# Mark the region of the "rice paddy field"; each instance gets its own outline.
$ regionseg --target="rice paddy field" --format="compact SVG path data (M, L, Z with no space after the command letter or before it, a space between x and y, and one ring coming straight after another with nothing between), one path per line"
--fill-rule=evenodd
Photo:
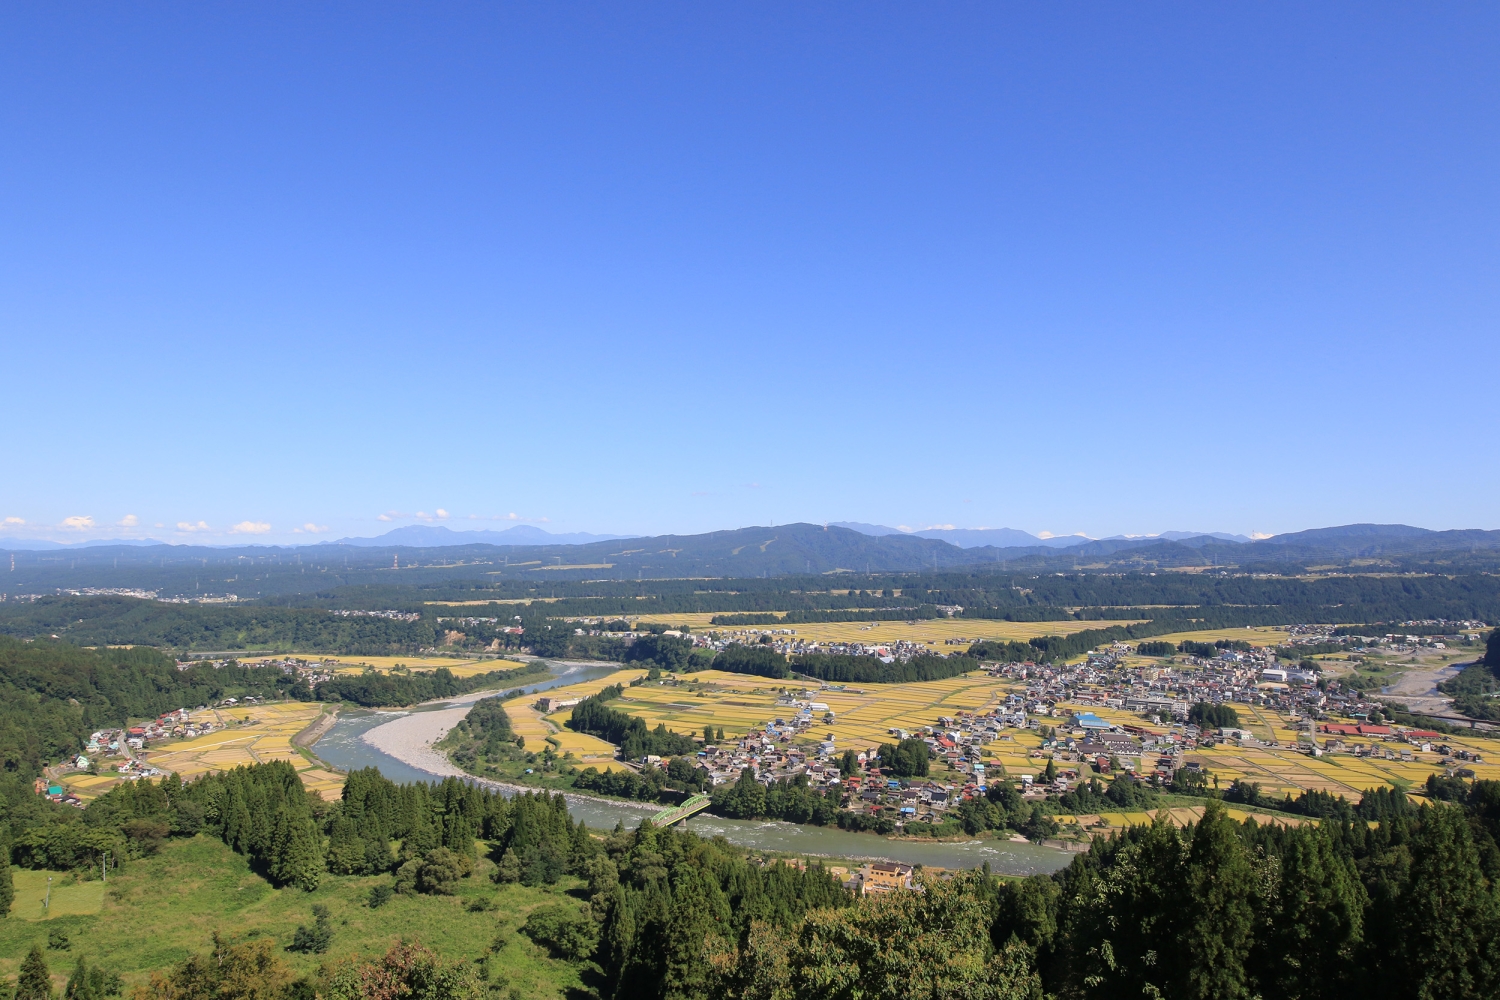
M838 749L867 749L892 740L891 729L914 731L960 711L982 711L997 706L1018 684L980 672L929 683L822 687L717 671L704 671L626 688L614 708L683 734L698 734L709 724L732 738L791 712L776 702L787 691L826 705L836 715L833 726L816 724L808 736L834 740ZM1440 754L1358 737L1345 739L1349 752L1361 744L1375 751L1368 757L1342 751L1313 758L1298 750L1295 723L1270 711L1238 704L1242 727L1252 731L1261 746L1241 746L1225 743L1187 753L1186 761L1202 763L1224 788L1238 778L1260 784L1263 793L1277 797L1316 788L1355 800L1368 788L1389 786L1404 788L1422 785L1430 774L1445 772ZM516 727L529 741L554 734L570 750L599 767L613 752L609 745L563 728L572 709L562 709L543 720L519 699L506 705ZM1038 774L1045 765L1035 732L1009 729L985 748L991 768L1001 764L1009 775ZM1484 762L1463 762L1481 778L1500 779L1500 741L1468 734L1442 737L1439 742L1480 755ZM1071 709L1091 711L1113 723L1162 730L1145 724L1139 715L1097 705L1059 705L1058 725ZM610 677L548 693L558 697L589 694L617 680L627 684L640 671L621 672ZM1108 814L1111 823L1150 822L1149 814ZM1411 761L1399 760L1402 749L1412 751ZM1397 759L1385 757L1388 747Z
M1086 834L1102 833L1127 827L1149 825L1154 822L1158 812L1165 811L1168 819L1175 826L1181 827L1200 821L1205 810L1203 806L1177 806L1157 811L1109 812L1096 814L1060 815L1055 818L1064 825L1077 824ZM1224 810L1233 819L1240 822L1252 818L1263 825L1268 823L1291 827L1317 822L1308 818L1248 810L1231 805Z
M412 670L432 670L446 666L456 677L468 677L496 670L510 669L524 665L518 661L495 659L461 658L433 656L356 656L329 654L303 653L297 655L304 658L336 662L335 674L360 674L368 668L387 673L394 667L400 666ZM245 665L252 665L260 661L246 660Z
M174 772L187 781L206 773L231 769L237 766L281 760L290 761L299 772L305 785L329 800L340 796L344 777L323 767L292 744L293 737L317 720L325 708L319 703L281 702L269 704L210 710L222 728L191 739L154 744L139 755L148 764L165 772ZM102 794L121 780L112 767L99 775L77 774L64 776L64 785L85 801Z
M1242 641L1258 647L1279 645L1288 639L1286 629L1274 627L1248 627L1246 628L1226 628L1174 633L1152 637L1152 641L1167 641L1178 643L1185 641L1214 642L1219 640Z
M650 624L687 625L696 632L713 630L725 635L757 636L772 628L792 629L796 638L820 642L882 644L904 640L942 647L951 641L965 640L962 645L981 639L1023 640L1046 635L1062 635L1115 624L1131 624L1129 620L1105 622L1092 622L1072 620L1048 622L1012 622L995 620L942 618L910 622L902 621L829 623L753 626L713 626L709 624L712 614L643 615L631 620Z
M556 746L559 754L573 753L580 767L594 766L600 770L622 770L626 766L615 760L617 748L604 740L566 728L564 724L571 714L571 707L544 717L534 706L538 696L531 694L506 701L502 704L510 720L514 731L525 739L527 749L538 752L547 740ZM625 685L647 673L643 670L622 669L600 678L563 688L557 688L547 692L547 696L558 698L587 697L614 683Z

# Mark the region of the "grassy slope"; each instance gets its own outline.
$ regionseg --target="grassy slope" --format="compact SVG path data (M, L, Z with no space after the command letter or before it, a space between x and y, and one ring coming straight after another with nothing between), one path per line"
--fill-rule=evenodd
M18 900L11 917L0 921L0 976L13 981L18 965L33 943L45 944L49 931L59 927L72 939L70 952L46 952L58 986L79 954L123 974L129 984L141 982L194 951L207 951L214 930L235 942L267 934L285 946L298 924L312 924L311 905L321 903L330 909L335 932L330 952L321 956L281 953L298 972L312 972L321 963L359 955L380 955L403 934L435 949L447 960L479 960L493 944L498 946L488 965L493 979L504 979L529 999L558 997L580 984L574 967L552 959L516 931L530 910L544 903L570 900L562 891L495 885L488 880L488 862L452 897L397 897L377 911L364 905L371 887L390 877L326 877L316 892L273 888L219 841L202 836L167 844L157 857L136 861L111 879L98 915L58 916L46 921L21 919L20 914L39 907L23 906L21 878L17 878ZM468 912L464 905L476 898L489 899L497 908L488 912Z

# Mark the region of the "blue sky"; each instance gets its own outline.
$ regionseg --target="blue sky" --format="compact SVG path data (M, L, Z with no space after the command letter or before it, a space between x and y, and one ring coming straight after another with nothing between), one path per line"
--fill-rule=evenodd
M1492 374L1500 360L1499 10L1481 5L604 4L290 4L10 5L0 12L0 413L4 423L0 537L149 536L178 541L300 541L378 532L425 515L463 529L524 519L556 531L683 532L796 520L999 526L1090 535L1182 529L1276 532L1362 520L1495 529L1500 471Z

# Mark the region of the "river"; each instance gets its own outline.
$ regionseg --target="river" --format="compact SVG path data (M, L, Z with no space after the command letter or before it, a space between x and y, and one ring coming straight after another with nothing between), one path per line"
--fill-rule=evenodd
M729 820L704 813L687 820L684 826L704 836L722 835L731 843L750 849L843 859L875 859L946 868L974 868L988 862L996 872L1019 875L1053 872L1069 864L1070 854L1029 843L993 840L957 842L887 839L868 834L776 821ZM344 771L373 766L396 782L432 781L451 774L471 779L429 746L466 714L469 705L495 692L491 690L399 711L347 709L313 748L318 757ZM595 829L611 829L620 821L630 828L662 808L569 794L570 814ZM586 681L612 672L613 667L575 663L553 663L550 676L519 688L529 693ZM515 787L480 781L511 795Z

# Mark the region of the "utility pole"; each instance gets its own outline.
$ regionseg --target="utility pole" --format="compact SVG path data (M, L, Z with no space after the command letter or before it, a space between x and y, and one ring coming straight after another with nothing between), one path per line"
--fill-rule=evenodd
M44 899L44 914L49 913L50 911L50 891L53 877L49 875L47 879L47 887Z

